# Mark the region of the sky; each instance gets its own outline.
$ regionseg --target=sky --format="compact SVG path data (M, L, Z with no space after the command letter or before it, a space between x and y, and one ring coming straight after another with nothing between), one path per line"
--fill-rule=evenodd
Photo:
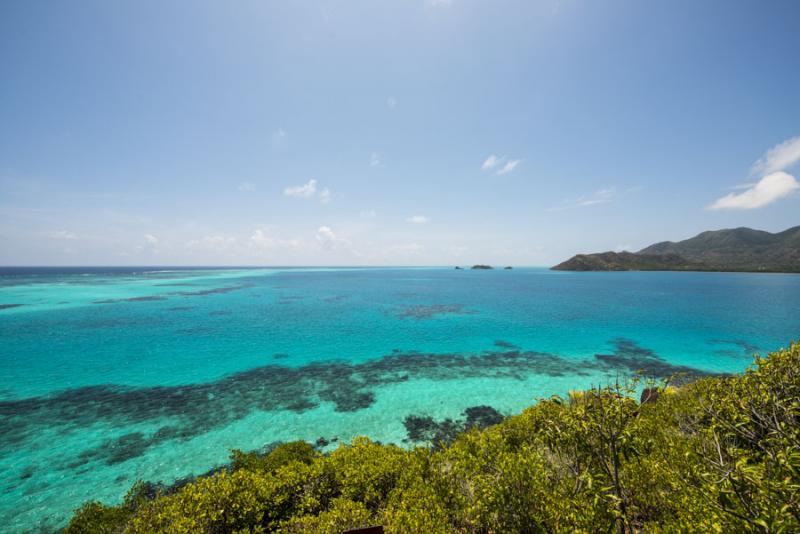
M6 0L0 3L0 265L467 265L475 263L547 266L581 252L637 250L657 241L686 239L702 231L746 226L775 232L800 224L800 1L493 0L273 1L142 0L123 2Z

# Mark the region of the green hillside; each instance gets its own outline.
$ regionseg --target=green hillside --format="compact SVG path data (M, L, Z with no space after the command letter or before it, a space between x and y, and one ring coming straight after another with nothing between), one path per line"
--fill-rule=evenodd
M635 253L627 252L609 252L593 254L580 254L554 267L555 270L597 271L624 270L687 270L710 271L785 272L800 272L800 225L778 233L773 233L745 228L729 229L704 232L692 238L677 242L661 242L647 247Z

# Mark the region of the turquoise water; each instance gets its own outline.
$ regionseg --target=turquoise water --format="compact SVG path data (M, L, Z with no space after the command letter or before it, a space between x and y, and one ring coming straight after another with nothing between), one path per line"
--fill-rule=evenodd
M800 276L772 274L680 273L575 273L530 269L479 271L443 269L119 269L0 269L0 528L12 532L63 527L72 510L90 497L116 503L136 479L170 482L224 463L230 448L255 449L276 441L324 438L341 442L363 434L389 443L408 444L403 419L412 414L458 418L466 407L486 404L504 413L515 413L536 399L598 384L641 369L652 375L740 372L753 354L785 346L800 333Z

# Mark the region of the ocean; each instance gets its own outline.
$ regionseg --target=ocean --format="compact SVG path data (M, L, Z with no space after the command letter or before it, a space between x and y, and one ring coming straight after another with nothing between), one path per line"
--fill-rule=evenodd
M328 450L359 435L411 447L404 421L410 415L460 419L468 407L489 406L505 414L514 414L541 398L608 383L640 372L653 377L742 372L755 354L781 348L800 335L800 275L666 272L575 273L533 268L478 270L442 268L0 268L0 531L53 531L65 525L74 509L90 498L116 504L136 480L171 482L226 463L231 449L253 450L275 442L304 439Z

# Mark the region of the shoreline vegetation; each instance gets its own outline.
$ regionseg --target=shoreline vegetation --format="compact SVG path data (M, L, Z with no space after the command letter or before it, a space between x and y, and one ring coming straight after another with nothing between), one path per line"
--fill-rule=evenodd
M651 532L662 531L794 533L800 529L800 342L755 360L742 375L705 377L676 387L677 380L655 382L641 378L542 400L517 415L504 418L490 407L478 406L465 410L465 420L437 422L428 417L407 418L408 435L424 445L409 449L360 438L324 454L306 442L287 443L254 452L231 451L231 463L199 477L168 485L137 482L119 506L90 502L78 509L64 533L195 533L294 532L337 533L353 528L382 524L389 533L502 532Z
M551 268L555 270L572 271L689 271L736 272L800 273L800 225L778 233L772 233L743 227L739 228L704 232L690 239L677 242L668 241L657 243L637 252L619 251L577 255Z

